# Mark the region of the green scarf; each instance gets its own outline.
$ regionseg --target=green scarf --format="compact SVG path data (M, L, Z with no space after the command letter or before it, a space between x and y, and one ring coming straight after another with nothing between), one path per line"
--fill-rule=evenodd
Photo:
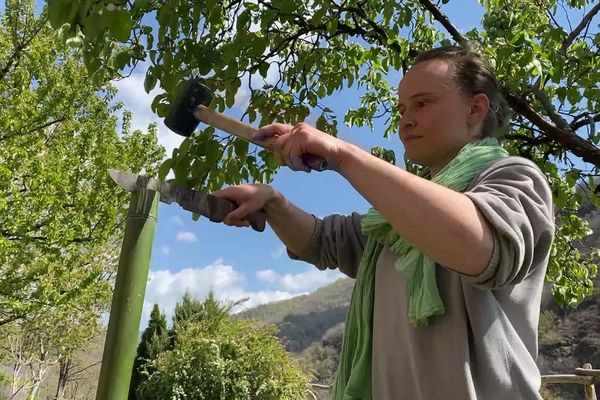
M374 209L370 209L362 221L362 229L368 238L359 267L346 320L341 356L334 387L334 400L370 400L372 396L372 333L375 272L376 263L382 248L387 247L399 257L394 267L404 274L408 283L410 300L409 311L410 322L415 326L426 325L430 316L443 314L445 310L437 288L435 262L410 245L394 231L390 224ZM465 145L460 151L431 181L435 182L456 191L464 191L477 174L495 161L508 155L495 138L487 138Z

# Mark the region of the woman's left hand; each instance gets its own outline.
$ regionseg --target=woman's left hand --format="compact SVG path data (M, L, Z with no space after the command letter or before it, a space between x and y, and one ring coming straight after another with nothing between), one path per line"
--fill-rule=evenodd
M275 153L277 158L293 170L300 171L310 172L311 168L307 163L312 164L313 169L317 169L313 163L320 158L326 161L328 170L338 170L341 160L342 153L346 143L311 126L304 123L300 123L293 126L279 123L276 123L260 128L258 133L253 135L252 139L258 142L264 143L267 147Z

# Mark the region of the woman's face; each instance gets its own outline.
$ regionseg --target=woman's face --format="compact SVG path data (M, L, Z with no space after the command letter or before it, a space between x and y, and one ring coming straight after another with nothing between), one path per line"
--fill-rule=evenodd
M472 98L463 95L454 80L447 61L434 59L416 64L406 74L399 85L398 94L398 105L401 116L399 127L400 138L411 161L430 168L434 175L455 156L463 146L479 135L483 118L487 110L482 114L481 106L489 107L486 95L479 95Z

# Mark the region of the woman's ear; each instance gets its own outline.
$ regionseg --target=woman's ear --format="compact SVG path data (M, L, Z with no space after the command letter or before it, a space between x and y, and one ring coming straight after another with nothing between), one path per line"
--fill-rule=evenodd
M478 125L482 126L486 116L490 107L488 96L482 93L479 93L471 98L471 103L470 112L468 118L468 124L472 127Z

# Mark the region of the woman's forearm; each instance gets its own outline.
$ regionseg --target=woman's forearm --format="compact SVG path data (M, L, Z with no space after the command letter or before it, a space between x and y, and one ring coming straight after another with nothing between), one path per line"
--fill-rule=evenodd
M273 198L265 204L263 209L266 214L267 221L281 241L296 255L300 255L308 245L315 227L315 221L314 217L297 207L280 193L276 192Z
M345 144L341 150L339 171L390 223L396 232L412 245L437 262L459 272L470 275L477 275L482 272L490 260L493 250L493 238L490 226L472 201L466 196L443 186L419 177L380 159L351 144Z

